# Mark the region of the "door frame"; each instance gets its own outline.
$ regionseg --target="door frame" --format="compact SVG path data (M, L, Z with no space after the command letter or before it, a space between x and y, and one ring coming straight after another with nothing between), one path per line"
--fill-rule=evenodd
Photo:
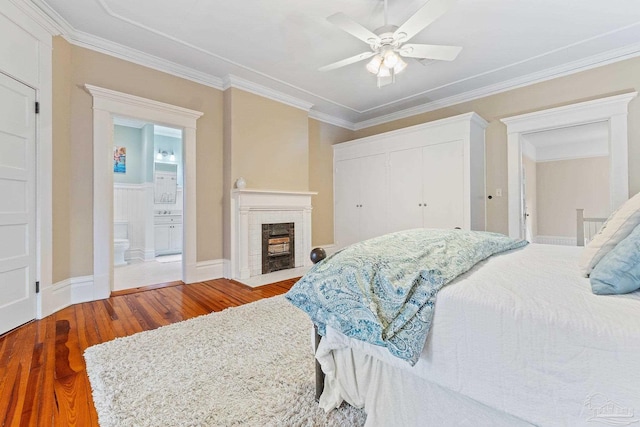
M2 324L0 330L0 336L37 318L39 295L37 284L39 273L38 261L39 255L37 234L38 230L38 177L38 143L37 139L38 131L38 114L35 110L38 91L32 87L0 70L0 77L3 87L26 98L27 102L26 108L30 110L26 118L27 124L27 133L19 136L26 141L24 155L25 164L23 169L13 168L8 164L3 165L7 169L15 169L15 176L10 175L2 179L9 181L14 180L25 183L24 193L26 193L24 211L11 212L7 214L9 219L8 226L26 225L25 233L27 237L24 242L27 262L26 267L27 272L26 276L27 284L26 295L15 295L13 300L3 306ZM9 273L14 269L23 268L22 262L12 262L12 257L8 257L4 260L8 262L9 268L5 273ZM10 286L17 286L23 290L25 284L21 280L17 283L10 279ZM18 109L20 105L8 104ZM19 171L24 171L24 178ZM23 257L18 256L14 261ZM20 221L25 217L25 222Z
M612 211L629 198L628 167L628 140L627 127L628 103L638 95L637 91L623 94L607 97L505 118L500 120L507 125L508 187L508 226L509 236L513 238L522 238L522 224L524 216L522 201L523 194L521 186L522 178L522 135L529 133L597 122L607 122L609 126L610 197L610 207Z
M35 138L36 150L36 263L35 280L40 283L40 292L36 294L36 316L39 320L57 310L53 278L53 116L52 112L53 98L52 36L56 31L31 2L22 2L18 5L11 2L0 2L0 14L7 18L13 25L2 26L0 33L13 41L20 40L35 48L24 50L32 53L16 57L6 58L0 61L0 72L36 90L36 101L40 103L40 112L36 116L36 134Z
M85 84L85 89L93 96L93 164L94 178L93 182L94 258L94 274L93 299L109 298L113 285L113 166L112 161L114 116L129 117L144 121L181 129L183 133L183 244L182 275L184 283L192 283L196 281L196 240L197 236L196 215L196 120L204 114L197 111L91 85Z

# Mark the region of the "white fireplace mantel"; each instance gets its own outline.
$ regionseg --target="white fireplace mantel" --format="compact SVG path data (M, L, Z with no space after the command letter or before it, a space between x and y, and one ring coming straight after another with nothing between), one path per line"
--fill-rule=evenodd
M296 249L295 266L299 267L311 265L308 255L311 249L311 196L316 195L316 192L298 192L274 190L237 189L231 191L231 223L230 244L231 256L230 263L232 279L247 279L253 274L250 268L252 257L257 257L257 248L252 245L253 238L252 227L256 221L260 222L260 216L264 215L278 218L285 222L296 222L295 233L295 241Z

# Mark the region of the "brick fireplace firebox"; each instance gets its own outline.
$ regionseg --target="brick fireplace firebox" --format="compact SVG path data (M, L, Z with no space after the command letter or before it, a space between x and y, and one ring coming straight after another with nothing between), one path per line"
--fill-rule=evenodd
M295 267L295 222L285 223L262 224L262 274L265 274L276 271L293 268Z

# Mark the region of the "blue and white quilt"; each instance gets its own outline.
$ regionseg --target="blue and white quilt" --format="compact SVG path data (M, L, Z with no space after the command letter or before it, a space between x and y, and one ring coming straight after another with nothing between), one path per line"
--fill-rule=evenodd
M424 346L431 323L438 291L449 282L470 269L477 263L494 254L525 246L526 241L512 239L497 233L457 230L415 229L388 234L352 245L336 253L317 264L293 286L286 296L293 304L307 313L324 336L326 324L350 337L388 348L391 354L407 361L412 365L416 363Z

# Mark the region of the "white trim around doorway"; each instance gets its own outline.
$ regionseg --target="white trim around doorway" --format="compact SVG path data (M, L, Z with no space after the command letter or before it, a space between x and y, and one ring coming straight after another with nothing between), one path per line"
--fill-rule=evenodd
M127 117L153 123L183 129L183 160L184 166L183 249L182 274L184 283L194 283L198 277L196 260L196 121L204 113L172 105L86 84L85 88L93 96L93 136L94 158L93 212L94 224L94 270L93 299L108 298L113 287L113 186L112 160L114 116Z
M508 214L509 236L513 238L522 238L522 190L521 186L522 176L522 135L530 133L597 122L607 122L609 127L610 190L610 208L612 212L629 198L628 169L628 140L627 127L628 103L637 96L637 91L574 104L500 119L507 127L508 140L507 144L508 160Z

